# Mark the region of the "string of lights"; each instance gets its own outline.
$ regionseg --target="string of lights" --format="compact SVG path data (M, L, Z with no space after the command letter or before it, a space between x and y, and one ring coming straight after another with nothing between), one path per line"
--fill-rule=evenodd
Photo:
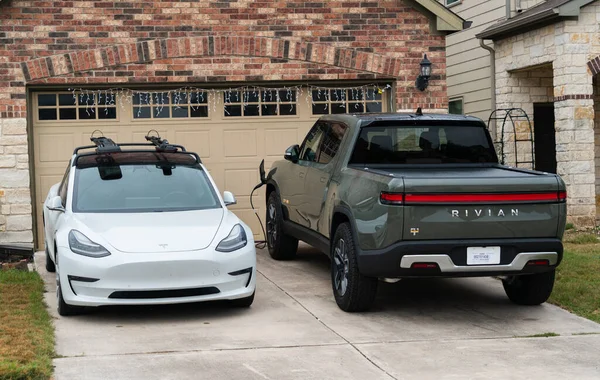
M350 101L375 100L376 96L392 89L390 85L367 84L358 86L332 86L302 85L271 87L255 86L244 86L228 88L204 88L187 86L174 89L156 90L138 90L126 88L93 89L75 88L68 89L80 106L85 106L88 114L95 112L97 106L99 113L104 105L104 112L109 113L109 107L119 106L123 109L127 106L133 105L138 107L138 116L143 106L153 106L158 117L165 106L183 107L188 106L195 110L201 106L207 106L217 112L217 98L222 97L225 105L232 104L240 104L244 106L257 103L259 98L264 103L290 104L290 108L299 100L304 98L308 105L318 102L334 103Z

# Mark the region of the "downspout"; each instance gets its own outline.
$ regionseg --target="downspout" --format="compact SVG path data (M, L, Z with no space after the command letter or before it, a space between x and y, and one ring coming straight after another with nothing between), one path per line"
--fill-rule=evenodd
M496 82L495 77L496 79L495 68L495 50L489 46L484 43L483 39L479 39L481 47L489 51L490 53L490 70L491 92L491 111L493 112L496 108L496 93L495 88ZM493 130L493 135L496 136L496 126L494 123ZM507 0L507 4L508 2L511 0Z
M505 4L506 12L506 20L510 19L511 17L511 1L513 0L506 0L506 6Z

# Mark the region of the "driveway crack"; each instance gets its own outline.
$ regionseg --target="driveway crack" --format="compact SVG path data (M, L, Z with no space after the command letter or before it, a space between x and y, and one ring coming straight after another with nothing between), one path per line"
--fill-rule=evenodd
M313 317L323 326L341 339L350 346L358 353L376 368L385 374L391 379L398 380L398 379L370 358L364 353L354 344L340 334L321 320L318 316L311 311L296 298L284 289L269 278L263 273L261 271L257 270L263 277L276 287L282 292L290 298L296 302L308 313Z

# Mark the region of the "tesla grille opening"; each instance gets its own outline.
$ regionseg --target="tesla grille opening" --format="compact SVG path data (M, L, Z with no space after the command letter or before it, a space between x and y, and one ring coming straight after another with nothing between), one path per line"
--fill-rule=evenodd
M204 287L202 288L192 288L188 289L166 290L142 291L116 291L110 294L109 298L116 299L141 299L164 298L172 298L189 297L207 295L220 293L219 289L215 287Z

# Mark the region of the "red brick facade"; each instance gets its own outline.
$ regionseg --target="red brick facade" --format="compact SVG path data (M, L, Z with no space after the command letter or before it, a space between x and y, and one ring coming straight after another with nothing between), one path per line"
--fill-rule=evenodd
M0 5L0 118L26 117L26 85L59 84L68 87L73 85L91 87L97 84L176 83L195 84L204 82L249 81L305 81L389 78L396 81L398 109L447 108L445 77L445 36L436 32L429 17L402 0L361 2L355 1L329 1L325 2L228 0L214 1L147 0L143 1L37 1L1 0ZM424 53L433 63L434 71L428 88L423 93L416 89L414 83Z

